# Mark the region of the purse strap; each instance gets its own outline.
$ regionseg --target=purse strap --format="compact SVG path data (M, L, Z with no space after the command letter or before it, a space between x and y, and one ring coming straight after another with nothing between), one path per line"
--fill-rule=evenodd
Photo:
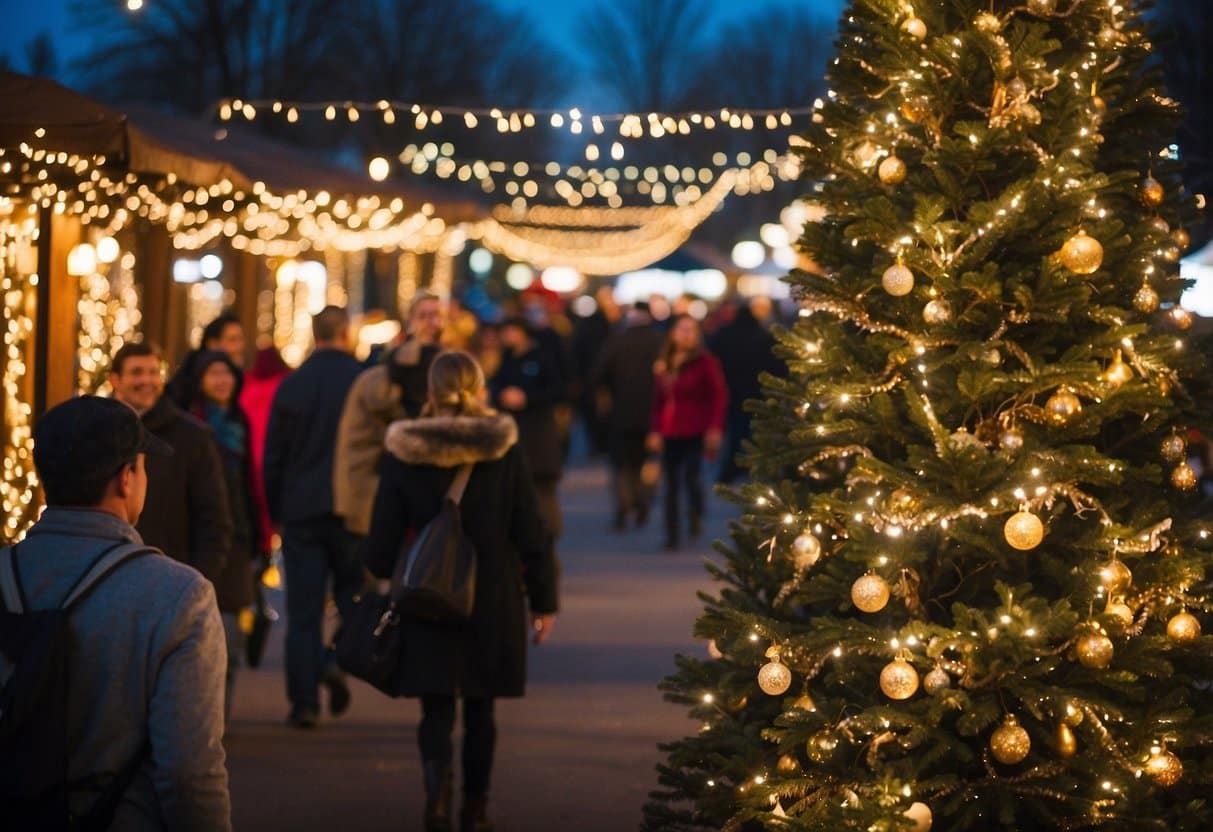
M446 494L447 498L452 501L455 505L459 505L470 479L474 463L469 463L460 467L455 476Z

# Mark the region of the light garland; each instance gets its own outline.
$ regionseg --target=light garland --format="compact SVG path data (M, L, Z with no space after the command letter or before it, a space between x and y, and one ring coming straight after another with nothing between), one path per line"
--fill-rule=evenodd
M135 255L118 251L108 264L96 259L96 268L86 275L80 275L80 294L77 306L80 324L77 340L77 386L80 393L103 395L109 392L107 374L113 353L138 334L142 317L139 294L134 279ZM116 245L112 238L103 238Z
M0 198L0 288L3 292L2 326L5 351L2 374L4 397L4 417L3 476L0 480L0 504L4 512L3 538L7 543L20 540L36 519L38 512L37 492L38 480L33 464L32 407L24 393L29 381L27 377L34 324L32 313L36 281L32 268L37 228L33 218L17 219L15 205L8 199Z

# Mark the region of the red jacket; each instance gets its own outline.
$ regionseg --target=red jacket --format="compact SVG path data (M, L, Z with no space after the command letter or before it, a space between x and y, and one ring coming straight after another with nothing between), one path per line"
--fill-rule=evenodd
M245 377L245 382L240 394L240 403L248 417L254 497L263 537L259 542L262 552L269 552L272 548L272 526L264 494L263 475L263 464L266 432L271 404L278 387L287 374L263 378L250 374Z
M652 430L665 438L680 439L701 436L711 430L723 431L728 401L728 391L719 361L705 349L699 356L672 374L662 369L656 370L650 422Z

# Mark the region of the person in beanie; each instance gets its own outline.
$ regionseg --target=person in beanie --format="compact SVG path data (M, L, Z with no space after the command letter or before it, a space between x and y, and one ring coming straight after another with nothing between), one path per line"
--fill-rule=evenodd
M524 695L528 610L536 645L545 642L552 630L557 604L557 572L549 536L544 532L514 420L485 406L485 381L479 365L465 352L448 352L436 358L429 373L429 401L421 418L396 421L387 432L381 483L375 501L371 531L362 553L368 569L380 579L391 575L402 544L437 515L460 465L473 464L460 509L464 532L476 551L475 605L469 622L454 623L402 619L402 665L397 695L421 697L423 715L418 733L426 793L425 832L447 832L451 829L453 734L459 697L463 699L463 802L460 832L487 832L492 828L486 815L496 733L494 698Z
M85 819L101 794L118 776L130 779L109 819L98 826L118 830L231 830L230 803L223 745L224 638L212 586L199 572L151 550L122 561L73 607L68 622L71 632L66 720L69 796L72 815ZM6 562L5 607L13 610L9 588L33 611L57 608L103 552L122 544L143 544L134 526L143 510L148 486L146 460L172 454L172 449L145 429L133 409L118 401L85 395L49 409L34 426L34 464L46 497L47 508L22 542L0 551L0 561Z
M166 384L166 392L178 406L185 410L189 409L190 386L195 374L195 362L203 352L218 351L227 354L235 366L242 370L245 364L245 352L247 344L243 326L234 312L226 311L206 325L202 332L199 346L188 353L180 366Z

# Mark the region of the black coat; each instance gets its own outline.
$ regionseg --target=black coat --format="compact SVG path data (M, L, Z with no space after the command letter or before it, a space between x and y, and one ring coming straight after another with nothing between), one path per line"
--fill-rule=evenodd
M774 355L775 337L756 320L748 308L741 308L734 320L717 331L708 342L709 348L721 363L730 396L730 410L735 413L741 412L745 400L761 397L760 377L763 372L781 376L786 369L784 363Z
M136 527L145 542L160 549L173 558L193 567L214 583L223 570L231 543L232 525L223 465L212 431L203 423L180 409L165 395L141 418L147 430L173 447L174 455L167 457L148 455L146 461L148 484L145 506Z
M363 368L352 355L334 348L315 351L294 373L283 380L274 397L267 429L263 466L263 480L269 513L275 523L283 524L327 517L333 513L333 462L339 424L347 393Z
M555 418L555 406L563 400L565 392L561 374L548 348L537 344L518 357L508 350L503 354L501 366L490 384L496 406L505 411L499 401L500 392L509 386L518 387L527 395L526 407L520 411L508 411L517 423L520 443L530 471L537 480L554 480L560 477L563 465L561 438Z
M534 488L522 454L516 445L518 431L510 416L442 417L400 421L389 427L380 485L376 498L370 535L365 540L363 554L368 569L380 578L390 577L404 543L437 515L458 465L476 462L461 505L463 527L477 554L475 607L471 620L458 625L405 619L403 627L403 665L397 694L407 696L459 694L472 697L515 697L524 695L529 628L526 612L551 613L557 609L557 571L550 543L542 528Z
M647 434L650 426L650 412L654 383L653 369L667 335L651 323L630 326L611 335L603 348L594 376L594 387L607 390L611 397L611 410L608 420L608 430L613 434Z

